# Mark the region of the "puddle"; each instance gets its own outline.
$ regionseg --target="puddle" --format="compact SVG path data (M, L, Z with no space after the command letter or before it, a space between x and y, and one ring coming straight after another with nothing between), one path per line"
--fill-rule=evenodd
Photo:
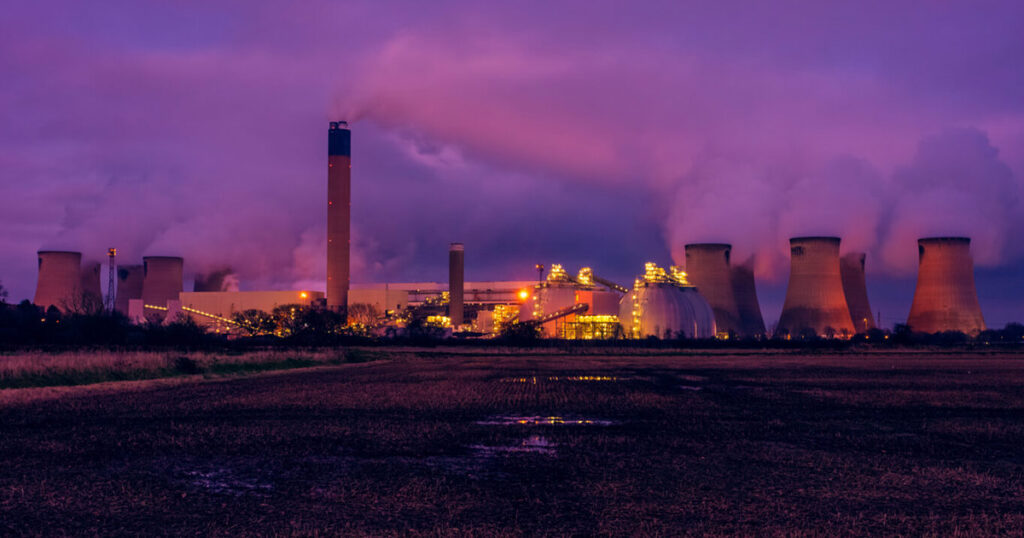
M678 387L682 390L693 391L698 391L702 390L702 387L698 386L686 385L681 385Z
M586 425L609 426L617 423L611 420L553 416L496 416L489 419L475 422L479 425L496 425L500 426L511 425L548 425L552 426L573 425Z
M234 470L224 468L205 471L184 471L190 485L213 493L237 496L248 494L254 494L261 495L269 493L273 488L271 484L240 477Z
M496 446L473 445L469 447L481 456L491 456L508 453L531 453L554 456L555 452L554 448L556 445L540 435L534 435L522 440L519 444L508 446Z
M703 382L708 380L707 376L691 375L680 375L676 376L682 381L693 382Z
M614 382L627 379L614 376L577 375L579 376L544 376L514 377L503 378L498 381L506 383L538 384L538 381L547 382Z

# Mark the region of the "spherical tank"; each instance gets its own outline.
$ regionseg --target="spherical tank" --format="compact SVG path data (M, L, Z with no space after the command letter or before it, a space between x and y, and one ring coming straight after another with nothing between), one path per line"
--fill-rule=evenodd
M671 338L681 335L687 338L714 338L716 331L714 312L706 299L693 287L681 287L671 283L649 282L639 281L637 286L621 299L619 307L619 319L626 334L633 338L646 338L652 336L659 338Z
M532 319L572 306L576 303L576 287L573 283L551 282L545 282L534 287L532 297L521 305L519 319L524 321Z

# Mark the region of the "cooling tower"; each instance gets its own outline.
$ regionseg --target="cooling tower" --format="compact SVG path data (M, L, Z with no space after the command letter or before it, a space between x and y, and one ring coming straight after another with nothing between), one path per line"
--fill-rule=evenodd
M760 338L764 336L766 331L757 295L753 267L753 257L746 262L732 267L731 272L731 280L740 320L740 334L746 337Z
M213 292L230 291L225 280L230 275L234 274L233 270L228 267L224 267L205 274L199 274L195 275L194 282L193 291L198 292Z
M55 251L38 251L38 281L33 303L45 309L52 306L64 311L70 309L79 300L81 279L80 269L81 265L81 253L77 252Z
M857 333L864 333L876 327L867 294L865 274L865 253L857 252L851 252L842 257L840 261L840 269L844 293L848 305L851 318Z
M97 262L92 262L84 265L81 270L81 280L80 284L81 296L91 306L98 306L102 304L101 275L101 264Z
M907 324L915 331L930 333L949 331L958 331L968 334L975 335L986 328L978 300L974 278L973 262L970 252L970 239L958 237L937 237L919 239L919 272L914 298Z
M116 272L117 276L115 302L115 310L127 316L129 313L129 301L132 299L141 299L142 295L144 275L144 270L142 265L131 265L129 266L118 266Z
M840 271L839 254L840 239L836 237L800 237L791 239L791 267L786 297L776 333L798 337L810 331L819 336L849 336L855 333L844 293Z
M731 278L730 262L731 244L702 243L685 245L686 274L688 279L712 307L718 332L725 333L732 332L741 333L740 317Z
M327 255L327 290L326 295L328 308L344 313L347 309L350 273L350 220L351 198L351 133L346 122L330 122L328 134L328 162Z
M183 259L179 257L148 256L143 258L143 276L142 297L144 305L165 307L169 301L177 301L183 289Z
M453 328L457 329L463 323L464 311L464 246L460 243L451 243L449 251L449 315L451 322Z

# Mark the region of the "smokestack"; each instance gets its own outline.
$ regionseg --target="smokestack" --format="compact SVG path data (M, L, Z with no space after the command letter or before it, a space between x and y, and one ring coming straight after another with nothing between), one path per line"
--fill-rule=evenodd
M930 333L949 331L958 331L968 334L975 335L986 328L978 300L974 278L973 261L970 252L970 239L962 237L919 238L919 273L914 297L907 323L915 331Z
M844 294L849 308L849 312L856 331L861 334L876 327L866 288L865 267L866 254L861 252L851 252L842 257L840 261L840 270Z
M183 289L183 258L177 257L150 256L143 258L143 276L142 299L144 305L165 307L169 301L177 301Z
M753 266L753 256L747 262L731 267L731 280L740 320L740 332L743 336L756 338L763 337L766 333L765 326L757 296Z
M732 332L741 333L740 317L731 278L730 260L731 248L729 244L704 243L685 245L685 264L687 279L696 286L699 293L706 299L713 309L717 331L724 333Z
M117 266L117 277L115 306L115 310L127 316L129 313L129 301L132 299L141 299L142 295L144 275L144 269L142 265Z
M856 334L844 293L840 271L839 254L840 239L836 237L800 237L791 239L791 268L785 301L776 332L798 337L808 331L820 336L839 336Z
M347 310L350 275L350 220L351 198L351 134L346 121L330 122L328 134L328 167L327 250L327 287L326 296L328 308L345 314Z
M81 276L80 272L81 262L81 253L64 251L38 251L38 281L33 303L45 309L52 306L64 311L68 310L78 299L80 292Z
M464 245L461 243L451 243L449 251L449 315L453 328L457 329L463 322L464 314Z

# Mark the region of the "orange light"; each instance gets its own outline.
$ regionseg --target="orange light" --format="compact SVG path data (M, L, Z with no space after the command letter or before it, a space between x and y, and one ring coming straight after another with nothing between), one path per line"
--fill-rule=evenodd
M521 300L525 300L529 298L529 291L524 289L525 290L519 290L518 295Z
M304 299L308 298L308 293L304 291L302 292L300 292L300 296L303 300Z

